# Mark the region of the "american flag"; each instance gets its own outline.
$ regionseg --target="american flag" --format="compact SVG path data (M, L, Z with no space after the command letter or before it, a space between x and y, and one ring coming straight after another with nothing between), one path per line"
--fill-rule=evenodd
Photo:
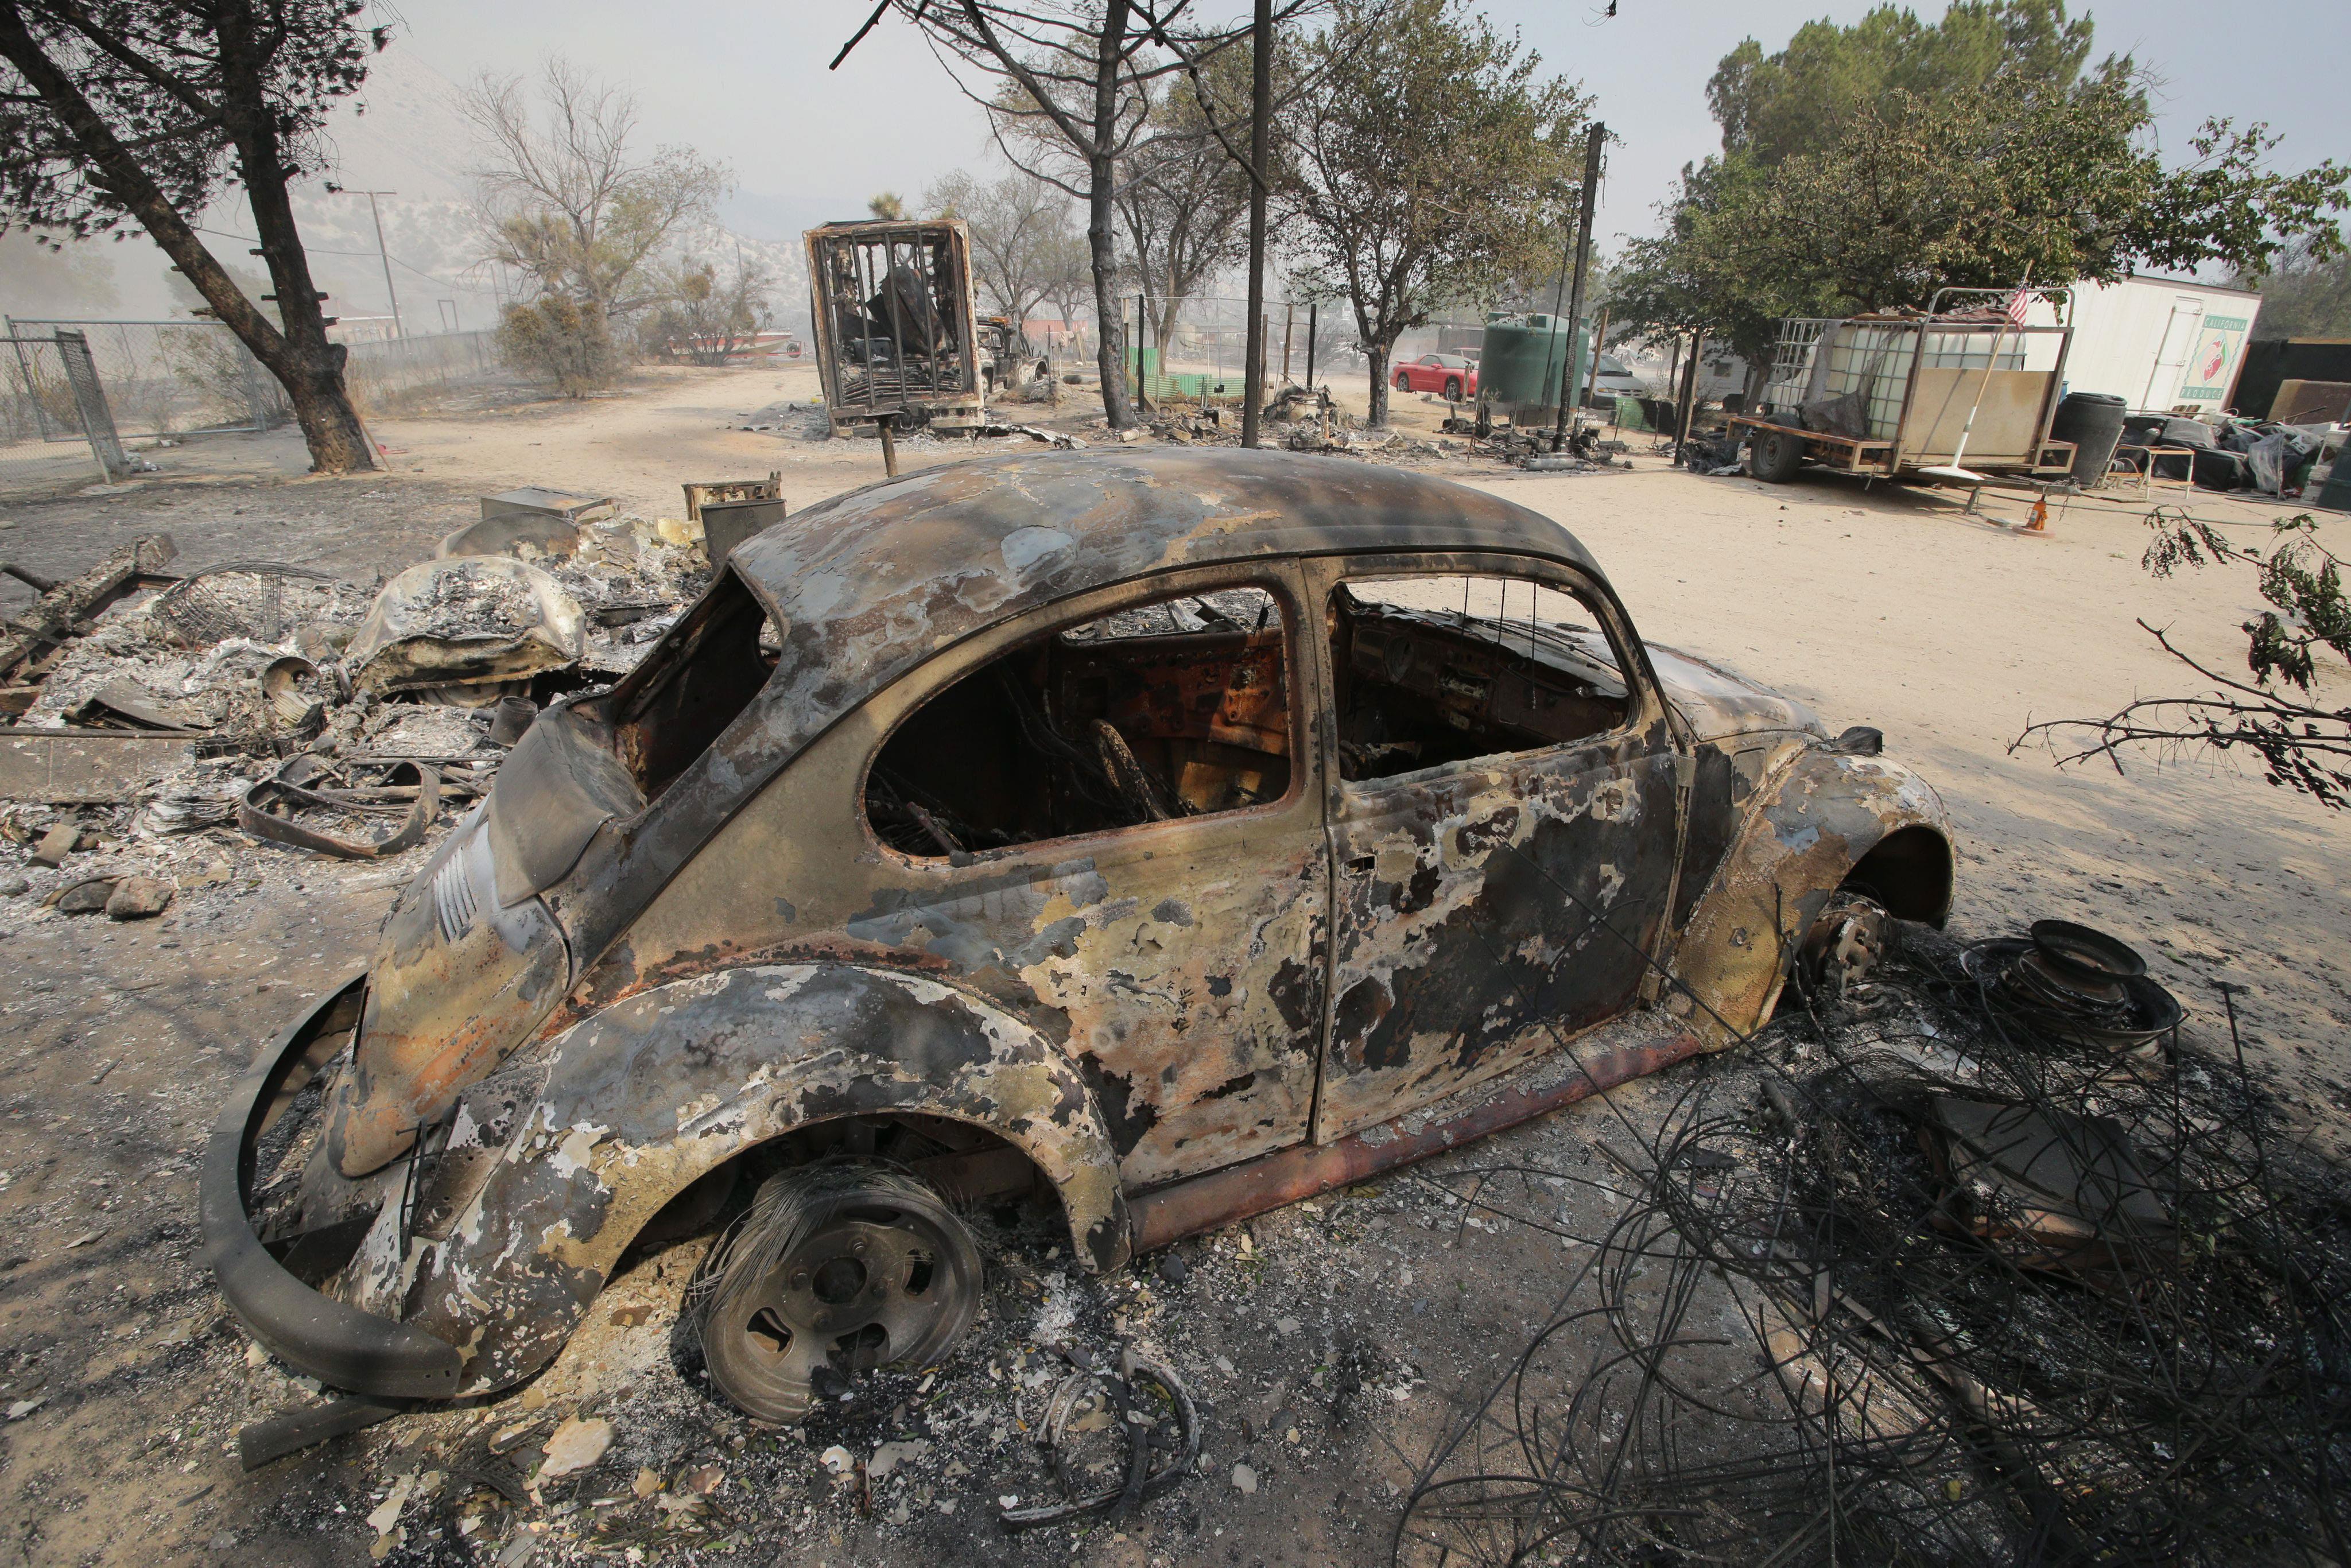
M2021 286L2010 298L2005 308L2005 315L2014 324L2020 327L2025 326L2030 304L2029 289Z

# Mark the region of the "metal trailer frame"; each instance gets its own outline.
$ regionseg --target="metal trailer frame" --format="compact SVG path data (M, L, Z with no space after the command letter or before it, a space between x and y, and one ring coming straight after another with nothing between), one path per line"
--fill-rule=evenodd
M810 286L816 358L827 408L835 423L920 422L943 413L980 414L984 405L967 224L956 218L836 223L804 232ZM941 335L935 340L945 350L910 357L898 351L909 322L899 290L888 286L903 266L920 280ZM843 322L861 319L888 329L887 335L846 336ZM873 363L877 344L890 344L888 366ZM867 317L865 308L879 298L887 316Z
M1927 314L1910 320L1855 318L1822 324L1825 329L1857 324L1881 329L1909 328L1909 364L1892 438L1848 437L1755 415L1732 415L1727 423L1732 434L1773 431L1792 434L1804 442L1804 460L1843 473L1891 479L1949 455L1917 452L1911 446L1911 423L1928 333L2028 338L2055 336L2060 340L2055 365L2048 371L2036 419L2037 436L2031 463L1970 461L1972 466L1985 473L2039 477L2070 474L2076 444L2049 439L2073 334L2072 326L2020 326L2015 323L1950 319L1940 316L1948 295L1976 295L2006 300L2011 290L1949 287L1937 292ZM1810 344L1805 364L1827 338L1825 330ZM1774 382L1782 370L1775 345ZM1800 319L1789 319L1782 324L1783 335Z

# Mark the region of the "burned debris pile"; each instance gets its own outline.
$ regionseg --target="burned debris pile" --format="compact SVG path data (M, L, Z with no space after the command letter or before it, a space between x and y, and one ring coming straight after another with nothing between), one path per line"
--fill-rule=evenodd
M166 890L240 878L236 858L261 842L350 860L381 858L424 841L436 821L486 792L505 751L544 702L625 675L709 574L697 526L609 515L611 506L536 491L484 499L484 519L444 539L436 555L381 581L360 585L291 562L230 561L174 574L169 537L142 538L68 583L11 571L42 594L0 646L0 709L16 716L0 730L0 836L57 849L28 867L50 907L134 917L161 910L152 896L115 897L116 885L154 880Z
M1614 1168L1461 1167L1442 1178L1465 1212L1491 1212L1563 1238L1569 1267L1556 1310L1422 1474L1394 1539L1398 1563L1717 1561L1768 1541L1784 1563L2339 1562L2347 1521L2338 1478L2351 1457L2351 1252L2335 1182L2290 1151L2242 1064L2182 1048L2179 1006L2120 942L2046 921L2032 935L1964 948L1907 927L1899 955L1839 997L1822 997L1696 1079L1662 1116L1599 1130Z

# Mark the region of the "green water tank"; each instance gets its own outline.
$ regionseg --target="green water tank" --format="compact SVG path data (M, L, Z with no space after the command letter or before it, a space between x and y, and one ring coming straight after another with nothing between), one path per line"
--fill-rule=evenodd
M1479 391L1497 410L1521 418L1515 411L1554 409L1564 367L1569 385L1580 386L1587 367L1588 331L1574 333L1571 365L1569 325L1565 319L1541 313L1519 316L1495 312L1488 318L1479 367Z

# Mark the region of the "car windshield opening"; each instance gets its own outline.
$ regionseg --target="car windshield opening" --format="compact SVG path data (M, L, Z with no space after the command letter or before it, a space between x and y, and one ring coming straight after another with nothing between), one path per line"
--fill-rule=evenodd
M872 831L892 847L921 858L956 855L1269 803L1287 794L1290 777L1290 703L1283 613L1274 595L1260 588L1237 588L1167 598L1064 629L1010 651L959 680L911 715L875 757L863 795Z
M1375 779L1472 758L1546 748L1607 733L1627 721L1629 695L1614 653L1588 605L1567 591L1519 579L1435 575L1349 582L1334 591L1331 617L1343 778L1349 781Z
M732 570L722 570L716 580L635 669L599 705L612 725L614 749L648 800L657 798L671 781L713 744L768 681L780 655L780 643L752 591Z

